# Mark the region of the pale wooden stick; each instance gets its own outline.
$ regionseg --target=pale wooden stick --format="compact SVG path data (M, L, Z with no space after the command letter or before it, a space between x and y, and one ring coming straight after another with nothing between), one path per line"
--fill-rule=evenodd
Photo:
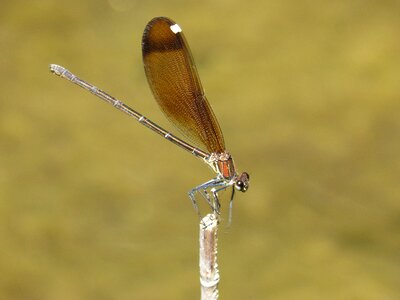
M219 273L217 261L217 240L218 218L213 214L207 214L200 222L200 272L201 294L201 300L214 300L218 299L219 292L218 289L219 278Z

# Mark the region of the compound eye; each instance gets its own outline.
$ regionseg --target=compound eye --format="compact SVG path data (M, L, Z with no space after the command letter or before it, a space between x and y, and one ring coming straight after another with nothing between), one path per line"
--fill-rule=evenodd
M244 185L243 181L240 181L240 180L236 182L235 185L236 189L240 191L242 191L244 187Z

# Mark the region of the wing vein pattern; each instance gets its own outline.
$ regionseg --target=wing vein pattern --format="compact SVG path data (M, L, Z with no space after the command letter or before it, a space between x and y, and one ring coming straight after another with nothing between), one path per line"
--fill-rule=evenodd
M204 147L211 153L222 153L225 149L223 134L217 120L205 95L188 45L184 36L181 31L175 33L171 28L176 23L165 17L157 17L149 22L144 31L142 42L142 47L143 59L146 75L153 94L161 109L169 121L173 123L178 129L185 136L197 146Z

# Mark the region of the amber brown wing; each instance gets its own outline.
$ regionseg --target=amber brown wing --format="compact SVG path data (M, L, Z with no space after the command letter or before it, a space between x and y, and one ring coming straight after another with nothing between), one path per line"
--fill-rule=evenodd
M142 42L142 47L143 59L146 75L152 92L160 107L166 116L184 135L198 146L203 146L211 153L215 152L219 153L225 150L223 135L216 118L205 96L189 47L179 26L167 17L157 17L149 22L144 31Z

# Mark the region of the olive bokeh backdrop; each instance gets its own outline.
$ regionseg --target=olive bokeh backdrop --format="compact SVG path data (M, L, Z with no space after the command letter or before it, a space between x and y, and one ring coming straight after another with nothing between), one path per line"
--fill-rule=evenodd
M201 162L75 86L50 74L48 63L62 64L84 79L111 93L167 129L174 130L157 107L147 84L141 60L141 36L146 23L155 16L166 15L180 24L191 47L206 94L220 122L228 149L234 156L238 169L251 173L251 186L247 193L236 196L232 227L220 227L219 252L221 299L363 299L398 299L400 295L400 7L399 1L234 1L130 1L126 0L90 1L1 1L0 11L0 299L56 299L195 299L199 297L198 258L198 221L185 192L192 187L211 178L212 172ZM227 207L228 193L222 193L224 213Z

